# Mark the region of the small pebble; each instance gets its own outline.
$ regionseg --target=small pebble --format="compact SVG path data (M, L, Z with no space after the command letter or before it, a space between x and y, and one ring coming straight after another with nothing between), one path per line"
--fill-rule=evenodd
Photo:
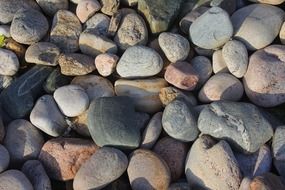
M77 6L76 10L76 14L79 19L82 22L80 23L84 23L98 11L102 8L101 7L100 3L96 0L83 0L85 1L80 1Z
M68 0L36 0L36 1L41 8L47 15L51 16L55 15L57 11L62 10L67 10L69 6L69 4Z
M28 179L23 173L18 170L8 170L0 174L0 189L3 190L34 190L34 189L31 183Z
M213 53L212 60L213 71L215 74L220 73L229 73L229 71L226 63L223 56L222 51L223 50L217 50Z
M100 0L100 2L102 6L102 7L101 11L105 14L111 16L115 13L116 13L120 5L120 0Z
M115 70L117 63L119 59L119 57L117 55L109 53L102 53L104 54L99 54L95 59L95 65L97 70L99 74L105 77L110 76Z
M108 32L108 30L110 22L110 18L104 14L100 13L97 13L89 19L87 20L85 24L86 28L84 31L84 32L98 35L107 36Z
M191 60L191 64L194 69L197 73L199 78L198 84L197 84L196 88L198 88L204 85L208 79L209 79L212 74L213 70L211 61L206 57L204 56L196 56Z
M15 75L18 71L20 66L18 58L15 53L9 50L4 49L0 48L0 75L11 76Z
M8 151L4 146L0 144L0 173L4 172L8 167L10 162L10 156ZM1 185L1 181L0 183Z

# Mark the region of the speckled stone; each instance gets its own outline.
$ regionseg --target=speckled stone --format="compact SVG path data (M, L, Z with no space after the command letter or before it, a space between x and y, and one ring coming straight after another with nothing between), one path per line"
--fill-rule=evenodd
M106 36L108 34L108 30L110 22L110 18L106 15L101 13L97 13L89 19L87 20L85 24L86 28L84 31L84 32L99 35Z
M82 23L84 23L98 11L102 8L101 7L100 3L96 0L84 0L79 2L76 8L76 14L79 19Z
M117 63L119 59L119 57L117 55L109 53L102 53L104 54L99 54L95 59L95 65L97 70L99 74L105 77L110 76L115 70Z

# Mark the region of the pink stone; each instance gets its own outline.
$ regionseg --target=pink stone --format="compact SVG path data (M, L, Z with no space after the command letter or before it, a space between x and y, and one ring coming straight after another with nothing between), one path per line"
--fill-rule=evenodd
M119 59L119 57L117 55L108 53L105 53L98 55L95 60L95 64L98 71L100 75L104 76L108 76L112 74L114 71L116 67L117 63Z
M96 0L83 0L82 2L81 0L77 6L76 10L76 14L79 19L82 23L84 23L98 11L102 8L101 7L100 3Z

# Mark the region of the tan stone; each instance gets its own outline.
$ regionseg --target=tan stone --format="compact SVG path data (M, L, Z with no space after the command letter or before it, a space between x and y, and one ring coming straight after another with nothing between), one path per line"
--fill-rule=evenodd
M102 53L104 54L99 54L95 59L95 65L100 75L104 76L105 77L111 75L115 70L117 63L119 59L119 57L117 55L108 53Z

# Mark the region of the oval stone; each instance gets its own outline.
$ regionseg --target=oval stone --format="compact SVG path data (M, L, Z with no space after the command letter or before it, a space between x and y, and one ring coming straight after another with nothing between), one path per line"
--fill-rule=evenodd
M3 190L20 190L18 189L25 190L34 190L34 189L32 185L25 175L21 172L17 170L8 170L0 174L0 189Z
M84 0L79 2L76 8L76 14L79 19L82 23L84 23L98 11L102 8L101 7L100 3L96 0Z
M95 59L95 65L97 70L99 74L105 77L110 76L115 70L117 63L119 59L119 57L117 55L109 53L102 53L104 54L99 54Z

